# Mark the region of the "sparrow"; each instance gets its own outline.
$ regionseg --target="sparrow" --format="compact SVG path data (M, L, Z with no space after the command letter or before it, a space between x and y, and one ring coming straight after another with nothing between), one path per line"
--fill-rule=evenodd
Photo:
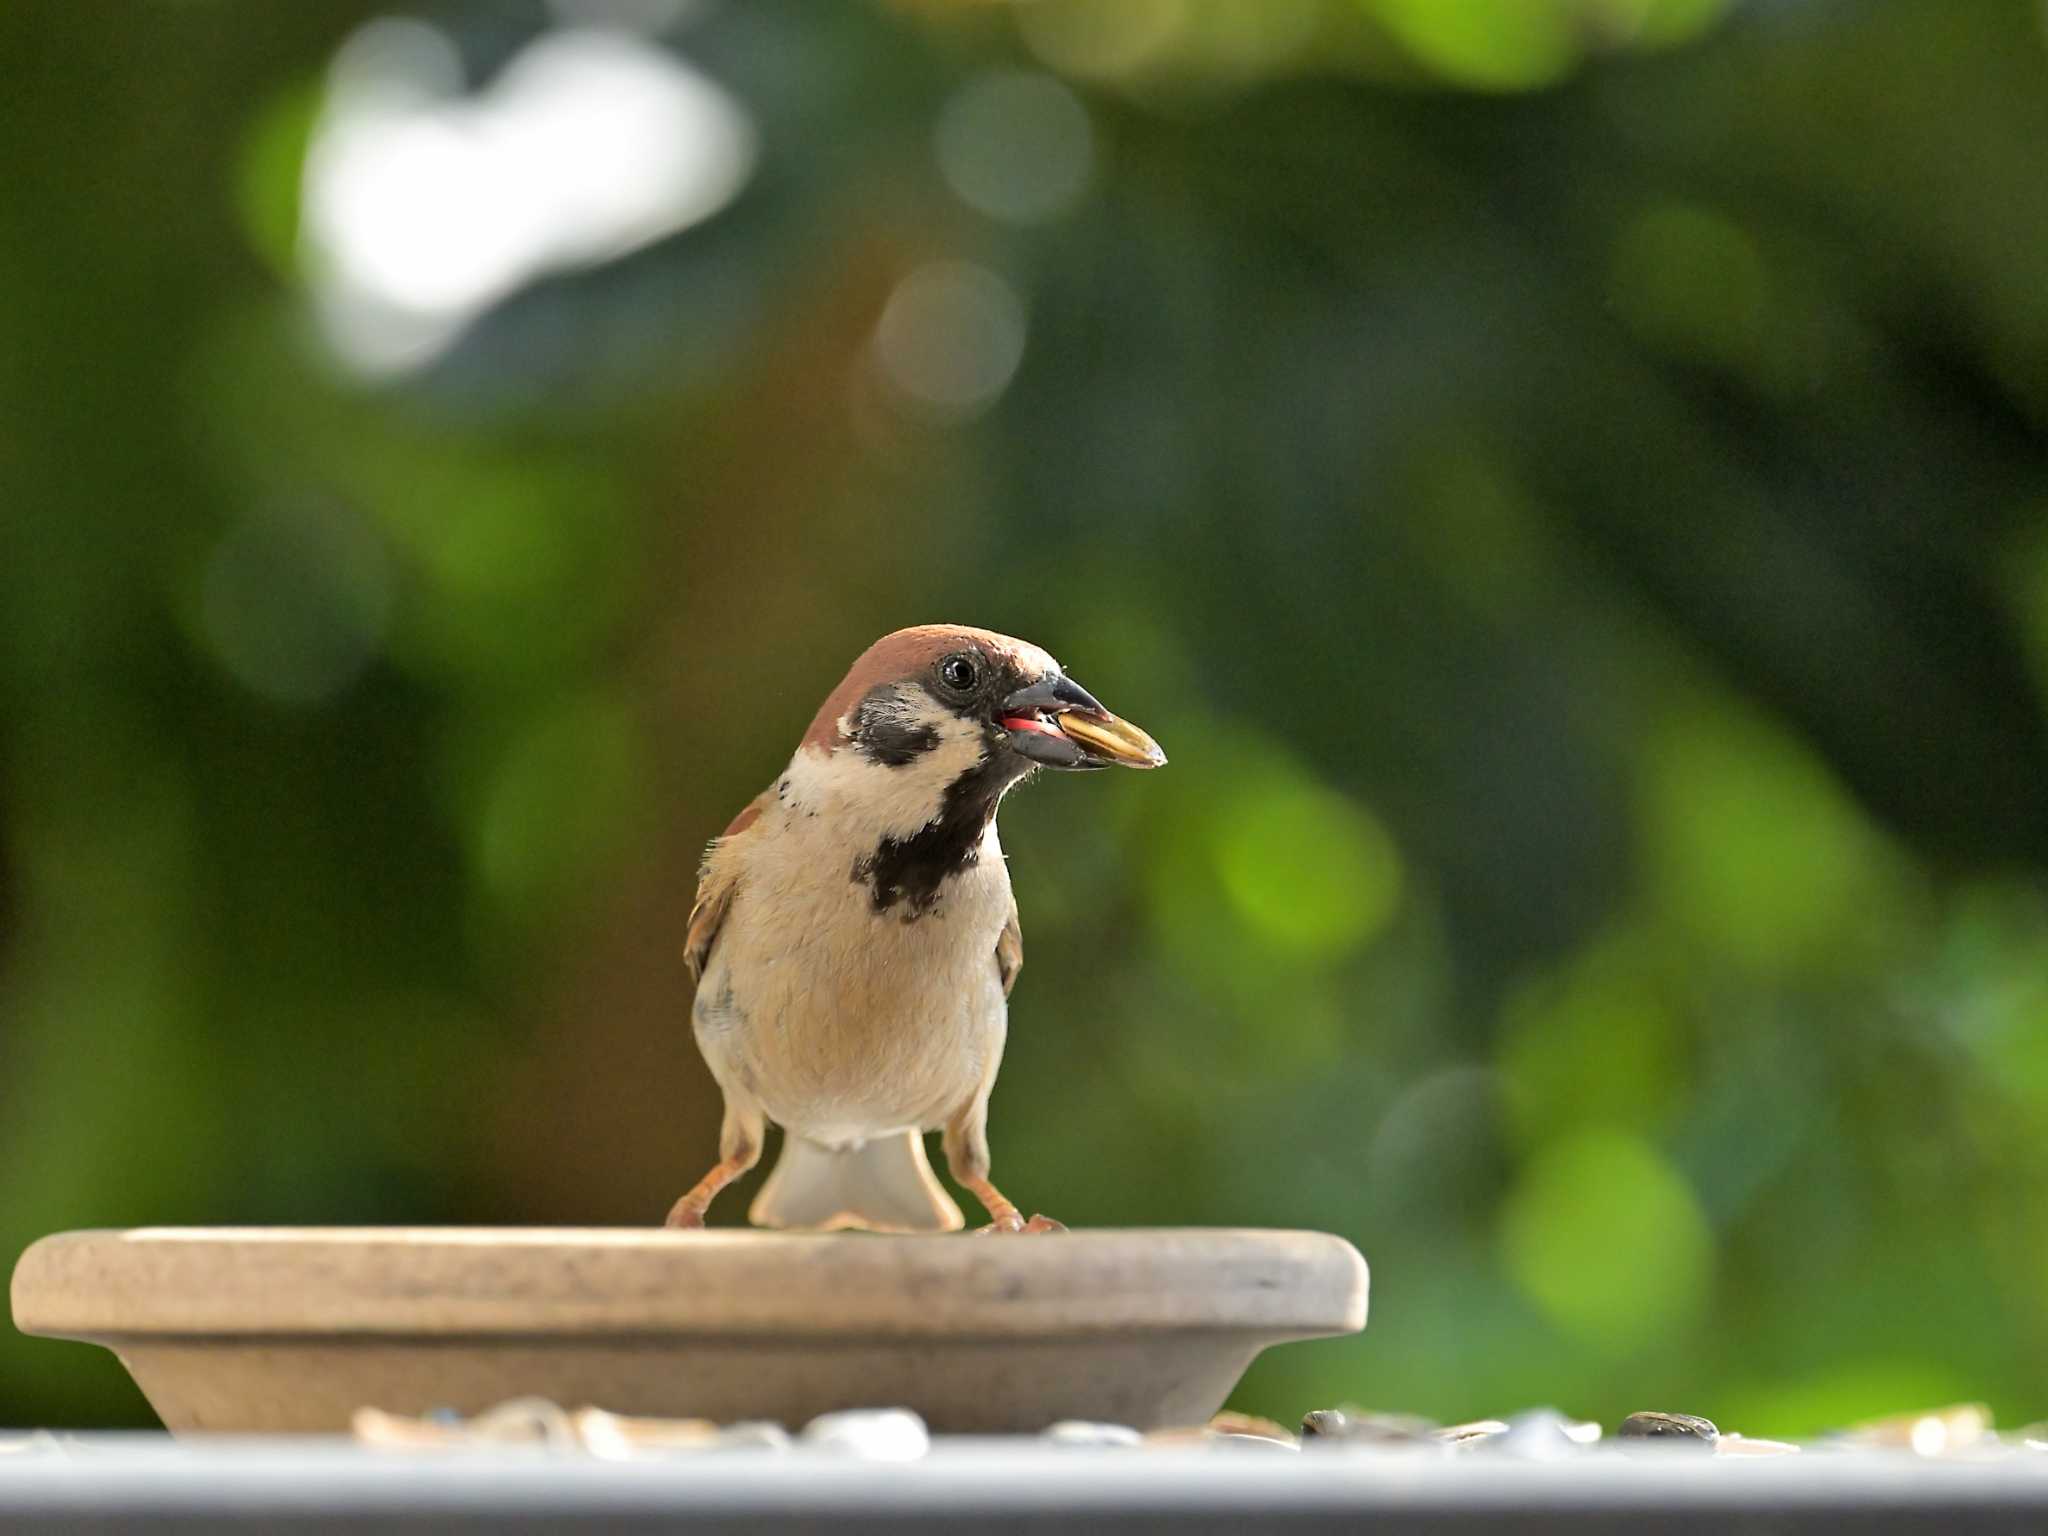
M1040 769L1156 768L1167 760L1151 737L1106 709L1039 646L974 627L930 624L890 633L863 653L818 711L783 773L708 846L686 932L686 959L696 980L693 1033L725 1102L717 1164L672 1207L668 1227L700 1228L715 1196L759 1161L768 1121L785 1130L781 1157L748 1212L756 1226L957 1231L964 1219L926 1161L923 1133L938 1129L951 1175L989 1211L991 1233L1063 1230L1042 1215L1027 1221L990 1180L989 1102L1006 1039L1007 1001L1024 961L1020 922L995 822L1004 794Z

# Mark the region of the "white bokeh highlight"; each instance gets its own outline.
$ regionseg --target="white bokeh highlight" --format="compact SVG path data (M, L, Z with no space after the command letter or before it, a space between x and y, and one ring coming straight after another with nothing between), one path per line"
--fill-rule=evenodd
M456 50L443 34L418 21L379 19L358 30L333 61L328 97L306 161L302 209L304 261L325 335L344 362L367 375L402 373L443 353L485 310L539 276L600 264L700 222L726 206L747 182L757 158L756 134L743 108L718 85L668 52L627 30L573 27L546 32L513 58L485 90L465 94Z
M873 355L880 373L902 401L920 413L948 423L973 419L991 407L1012 381L1023 357L1027 327L1025 304L1010 283L994 271L972 262L945 260L920 265L903 278L887 300L873 337Z
M1047 223L1073 211L1088 190L1094 159L1094 136L1087 110L1071 88L1044 72L1008 71L977 76L959 88L943 107L934 132L934 150L943 177L960 200L993 219L1024 226Z

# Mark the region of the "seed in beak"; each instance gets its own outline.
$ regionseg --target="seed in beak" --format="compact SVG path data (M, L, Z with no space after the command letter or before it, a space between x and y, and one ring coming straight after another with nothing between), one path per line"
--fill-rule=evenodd
M1069 712L1061 717L1063 733L1089 750L1125 766L1140 768L1151 768L1164 765L1167 757L1149 735L1127 721L1111 716L1104 720L1096 720L1078 712Z

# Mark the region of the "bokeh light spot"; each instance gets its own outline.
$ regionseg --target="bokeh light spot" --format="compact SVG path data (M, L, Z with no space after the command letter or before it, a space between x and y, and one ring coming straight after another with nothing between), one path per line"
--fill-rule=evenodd
M1020 30L1030 50L1050 66L1079 77L1112 78L1134 74L1155 61L1170 48L1187 19L1187 0L1035 0L1012 8Z
M1662 904L1695 938L1740 964L1771 971L1841 952L1837 942L1859 918L1881 919L1891 903L1890 863L1882 840L1824 766L1797 742L1757 715L1704 704L1674 713L1647 739L1642 799L1648 867Z
M1589 50L1668 48L1697 38L1726 12L1731 0L1359 0L1417 63L1451 84L1484 91L1526 91L1553 85L1571 72Z
M1764 261L1751 238L1726 216L1690 203L1664 202L1642 211L1627 225L1617 241L1610 273L1610 293L1617 314L1646 341L1667 353L1739 368L1753 368L1763 345L1770 287Z
M1501 1214L1501 1235L1505 1260L1513 1280L1555 1325L1587 1345L1622 1353L1694 1320L1707 1300L1714 1262L1711 1232L1688 1184L1646 1141L1619 1131L1591 1131L1550 1144L1528 1161Z
M674 30L703 11L711 0L547 0L549 12L563 25L587 27L609 27L655 35Z
M359 518L332 506L321 513L278 514L246 520L223 537L205 567L200 592L201 631L221 664L249 690L276 703L312 706L334 695L359 676L379 647L390 616L393 592L390 565L383 546Z
M1581 30L1574 12L1581 8L1555 0L1368 0L1373 14L1418 63L1451 83L1479 90L1520 91L1540 88L1562 79L1578 62Z
M319 103L317 92L306 84L278 93L253 120L244 140L235 188L238 213L248 242L280 279L290 280L297 275L302 165L318 119Z
M518 916L548 913L569 897L576 878L615 855L626 832L640 816L647 775L645 741L626 704L606 696L592 695L573 698L533 719L505 748L485 787L473 833L476 868L484 889L502 911Z
M990 269L964 261L937 261L916 268L903 279L888 299L874 335L874 354L886 379L914 406L947 421L963 421L984 413L1007 388L1021 361L1027 332L1024 304L1010 284Z
M669 52L625 30L571 27L543 34L512 59L485 91L464 96L452 43L423 23L385 19L369 23L336 55L326 107L306 161L303 199L306 264L327 336L341 358L365 373L399 372L431 362L483 311L540 274L599 264L705 219L731 201L750 176L756 153L752 122L731 95Z
M2017 1107L2027 1126L2026 1139L2035 1140L2038 1126L2048 1126L2048 895L2017 882L1976 881L1956 891L1946 923L1935 985L1943 1024L1979 1061L1983 1082L1998 1101ZM1988 1115L1979 1115L1977 1129L1980 1135L1994 1131Z
M1316 0L1206 0L1186 12L1185 23L1175 40L1175 63L1188 73L1216 81L1256 79L1287 66L1311 42L1323 17Z
M1403 884L1401 860L1392 840L1374 817L1348 798L1302 779L1274 774L1256 776L1229 796L1215 823L1214 854L1219 882L1238 916L1272 948L1306 960L1332 960L1364 945L1384 929L1396 912Z
M544 450L488 453L449 441L401 446L386 440L383 454L351 465L395 546L404 555L416 600L407 604L391 649L403 663L446 675L487 673L530 684L537 676L568 670L602 640L632 590L634 548L628 509L611 476L577 457Z
M1416 518L1416 534L1422 550L1449 582L1480 609L1504 618L1540 595L1555 578L1555 556L1546 539L1543 511L1508 466L1476 443L1457 441L1418 456L1408 492L1426 515Z
M1092 166L1093 135L1086 109L1071 89L1044 73L1004 72L975 77L962 86L946 104L935 129L935 152L945 181L965 203L992 218L1017 225L1042 224L1073 210L1087 188Z
M1659 1130L1678 1098L1682 1075L1680 1021L1642 944L1617 937L1595 945L1558 974L1524 981L1506 1002L1498 1061L1510 1125L1523 1143L1601 1125L1638 1131Z

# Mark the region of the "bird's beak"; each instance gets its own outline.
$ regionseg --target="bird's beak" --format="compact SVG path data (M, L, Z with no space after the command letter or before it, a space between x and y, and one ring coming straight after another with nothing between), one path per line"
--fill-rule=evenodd
M1004 701L1000 717L1012 749L1035 762L1059 769L1082 770L1118 765L1149 770L1168 761L1159 746L1143 730L1109 712L1083 688L1066 677L1055 675L1015 692Z

